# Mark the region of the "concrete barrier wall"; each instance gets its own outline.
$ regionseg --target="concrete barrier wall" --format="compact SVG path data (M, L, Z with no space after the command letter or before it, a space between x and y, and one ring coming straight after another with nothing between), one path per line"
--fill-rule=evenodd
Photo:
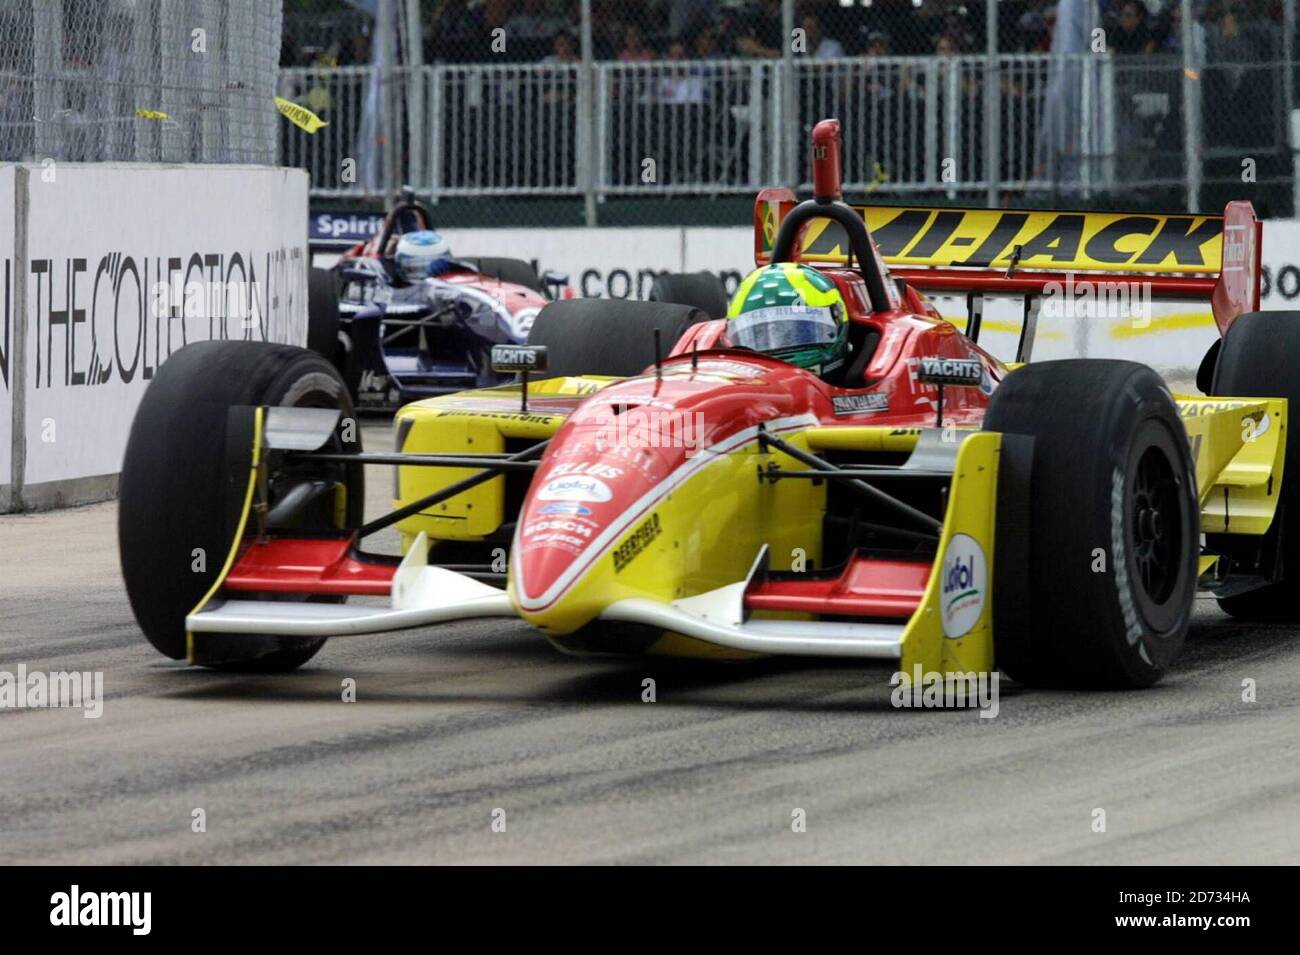
M18 370L14 351L15 334L20 323L14 309L14 288L17 277L15 267L15 249L16 229L5 224L15 222L15 168L11 166L0 166L0 286L0 296L4 297L0 311L0 512L7 510L11 505L13 478L12 464L14 411L13 406L14 376Z
M0 235L5 284L3 356L8 369L0 404L0 507L16 510L100 500L112 495L134 411L151 377L170 354L189 342L210 339L251 339L300 344L306 342L308 253L306 248L307 176L303 171L265 167L63 163L0 168L0 214L12 208L13 235Z

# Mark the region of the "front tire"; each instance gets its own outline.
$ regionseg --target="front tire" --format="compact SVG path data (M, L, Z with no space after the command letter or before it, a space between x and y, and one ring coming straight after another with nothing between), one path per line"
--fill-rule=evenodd
M219 341L190 344L167 359L149 385L134 419L126 447L119 488L119 549L123 576L133 612L148 641L163 654L176 660L187 657L185 618L217 580L234 540L248 479L246 462L238 474L229 468L230 455L246 455L244 436L233 436L227 449L227 425L230 407L255 405L338 408L344 420L353 418L352 405L336 369L320 355L290 345ZM231 637L219 647L220 656L200 660L216 668L273 672L293 669L310 659L326 641L254 635ZM361 525L364 503L362 468L357 465L330 465L314 476L336 482L346 496L343 519L348 528ZM355 422L351 429L341 429L331 441L337 451L356 452L362 448ZM332 519L316 515L317 530L335 530Z
M1196 586L1200 526L1194 471L1187 436L1174 402L1160 377L1147 366L1124 361L1064 360L1026 366L1009 374L993 395L983 426L987 430L1034 437L1028 528L999 520L997 537L1028 533L1027 613L999 615L995 582L995 655L998 665L1013 678L1031 684L1082 687L1141 687L1156 683L1181 650L1190 622Z

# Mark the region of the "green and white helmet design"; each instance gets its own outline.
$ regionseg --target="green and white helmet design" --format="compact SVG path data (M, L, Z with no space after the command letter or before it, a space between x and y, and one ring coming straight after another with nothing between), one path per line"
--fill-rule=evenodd
M834 281L814 268L793 263L775 263L752 272L740 285L728 309L728 336L733 344L767 354L820 374L834 370L844 361L847 345L847 319L844 301Z

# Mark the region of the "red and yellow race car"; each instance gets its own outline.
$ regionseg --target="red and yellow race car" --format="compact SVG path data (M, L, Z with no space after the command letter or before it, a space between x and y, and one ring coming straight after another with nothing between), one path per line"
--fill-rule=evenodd
M515 383L418 401L397 412L393 452L364 453L345 387L328 363L299 348L243 342L197 343L173 355L150 385L133 427L121 478L121 559L129 596L144 635L166 656L228 669L285 670L307 661L328 639L489 616L523 619L565 651L735 657L790 653L885 660L900 672L983 673L997 668L1033 685L1145 686L1158 680L1182 647L1198 589L1214 593L1235 616L1297 616L1284 579L1300 559L1300 479L1290 476L1286 405L1298 378L1280 370L1300 352L1300 314L1258 313L1260 227L1248 203L1231 203L1222 217L1038 213L849 206L841 200L839 123L824 120L813 133L814 198L798 203L786 189L762 192L755 207L756 272L721 321L687 305L578 299L547 304L525 345L499 346L492 359ZM1162 297L1208 300L1223 336L1202 364L1202 397L1175 397L1150 366L1121 360L1030 361L1042 297L1077 271L1139 278ZM979 345L982 301L992 295L1020 297L1024 312L1014 362L1002 363ZM362 513L362 463L396 466L395 509L369 521ZM925 291L965 296L965 332L941 316ZM829 347L833 339L839 359L802 364L774 344ZM367 552L366 538L395 526L404 556ZM770 269L789 277L799 300L787 303ZM349 596L384 597L384 603L345 604Z

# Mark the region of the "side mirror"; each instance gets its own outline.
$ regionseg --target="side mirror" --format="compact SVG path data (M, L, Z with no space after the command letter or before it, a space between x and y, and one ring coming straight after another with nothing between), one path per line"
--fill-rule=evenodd
M547 347L538 345L497 344L492 347L490 355L491 368L499 374L514 372L520 373L521 397L521 413L527 414L528 408L528 381L530 372L548 370Z
M979 387L983 382L984 368L982 362L977 359L954 359L934 357L921 358L916 377L919 381L931 384Z
M547 350L545 346L533 345L498 344L491 348L491 364L493 371L503 374L508 373L520 373L527 374L531 372L548 370Z

